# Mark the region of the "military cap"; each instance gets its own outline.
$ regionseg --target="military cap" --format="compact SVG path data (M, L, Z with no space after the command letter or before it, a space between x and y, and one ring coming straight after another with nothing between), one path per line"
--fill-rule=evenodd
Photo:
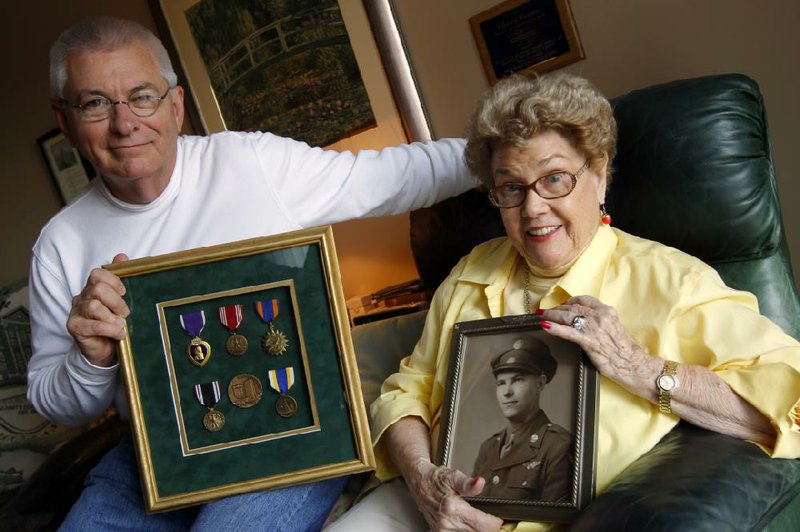
M495 357L491 362L492 372L495 376L502 371L517 371L526 373L546 375L548 384L557 370L557 362L551 354L547 344L535 338L517 339L513 344L512 348Z

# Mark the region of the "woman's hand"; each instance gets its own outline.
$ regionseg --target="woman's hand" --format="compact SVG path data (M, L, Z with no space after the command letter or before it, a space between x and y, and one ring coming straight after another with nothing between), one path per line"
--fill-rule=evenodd
M622 325L614 308L607 306L592 296L579 296L571 298L562 305L539 313L550 325L543 325L552 335L577 343L584 351L601 374L634 393L653 401L656 397L654 382L655 377L661 370L664 360L656 356L651 356L640 346ZM580 316L584 318L578 328L573 325L573 320Z
M590 296L577 296L556 307L538 313L548 322L542 326L555 336L578 343L601 374L619 384L632 393L657 404L658 398L655 383L656 376L662 371L665 359L647 353L633 338L622 325L615 310ZM776 432L769 419L732 390L716 373L700 365L680 364L677 369L679 386L672 396L672 411L683 419L705 429L760 443L768 447L774 447ZM580 315L585 319L576 327L573 320Z
M436 531L459 530L496 532L502 525L502 519L477 510L461 497L479 495L483 490L486 481L482 477L470 478L458 470L435 466L431 461L430 437L427 425L420 418L413 416L408 416L398 420L386 430L387 448L394 462L399 468L411 494L432 530Z
M474 508L461 497L466 496L478 496L482 491L486 481L481 477L468 477L459 470L436 466L428 460L420 459L408 473L405 479L412 495L432 530L437 531L462 530L477 531L498 531L502 525L502 520Z

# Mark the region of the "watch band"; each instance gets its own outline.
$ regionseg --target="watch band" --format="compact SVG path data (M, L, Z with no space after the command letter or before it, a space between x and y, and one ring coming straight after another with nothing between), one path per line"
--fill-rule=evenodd
M672 413L671 404L672 392L678 387L677 372L678 362L667 360L664 364L662 371L657 378L656 383L659 390L659 410L661 413L668 414Z

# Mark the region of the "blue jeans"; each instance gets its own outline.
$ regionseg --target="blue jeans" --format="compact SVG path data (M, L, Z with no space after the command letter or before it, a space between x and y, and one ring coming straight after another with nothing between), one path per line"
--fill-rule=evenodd
M299 531L320 530L330 510L346 483L345 477L269 491L237 495L196 507L149 515L145 511L134 449L130 438L125 438L117 447L113 448L87 476L83 492L68 514L59 530L70 531L144 530L159 531L182 531L189 530L223 532L228 531L244 532L249 530L270 531Z

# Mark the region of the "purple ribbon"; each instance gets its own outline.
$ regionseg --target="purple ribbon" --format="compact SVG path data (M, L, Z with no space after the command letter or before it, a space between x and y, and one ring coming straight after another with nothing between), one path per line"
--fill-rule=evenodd
M205 325L206 321L203 310L180 315L180 321L183 328L188 334L194 337L199 337Z

